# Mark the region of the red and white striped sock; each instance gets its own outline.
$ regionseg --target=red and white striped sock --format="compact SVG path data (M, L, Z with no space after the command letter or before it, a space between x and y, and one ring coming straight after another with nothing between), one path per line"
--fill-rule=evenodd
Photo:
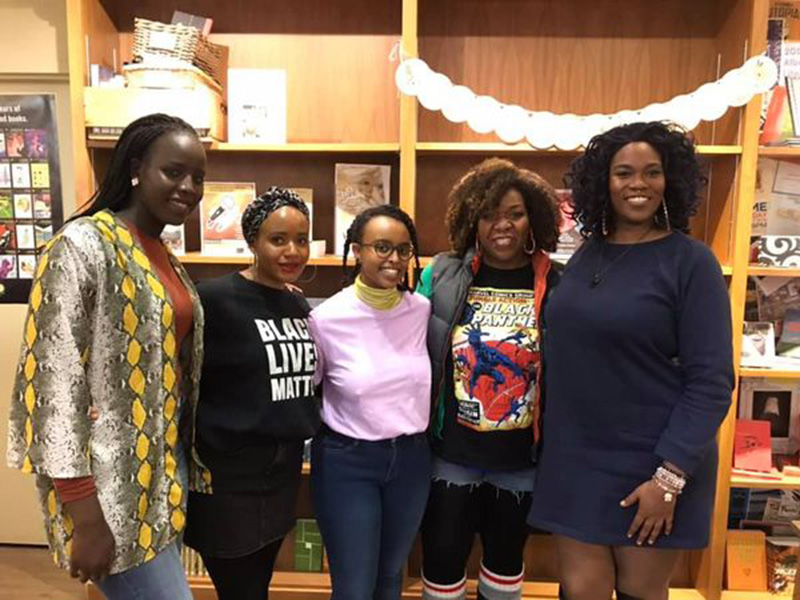
M452 584L438 584L426 579L424 573L422 574L423 592L422 596L423 600L464 600L466 597L466 585L467 581L466 574L459 582Z
M488 600L519 600L521 596L524 574L524 570L515 576L500 575L492 572L481 562L479 578L479 590L482 596Z

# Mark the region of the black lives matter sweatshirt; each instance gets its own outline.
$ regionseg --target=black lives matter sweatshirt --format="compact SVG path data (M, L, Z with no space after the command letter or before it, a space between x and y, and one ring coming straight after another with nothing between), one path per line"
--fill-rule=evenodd
M255 283L236 273L214 279L201 281L197 286L205 313L204 358L196 420L195 444L202 460L212 473L212 486L215 492L263 492L289 483L300 476L304 440L314 435L320 424L320 407L313 380L317 358L316 349L307 327L308 305L303 296Z

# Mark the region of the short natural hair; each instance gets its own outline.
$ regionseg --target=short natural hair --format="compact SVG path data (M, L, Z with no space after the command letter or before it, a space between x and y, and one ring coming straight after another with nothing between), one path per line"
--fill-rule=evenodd
M491 157L472 168L455 184L449 195L446 222L451 250L458 256L463 257L469 248L475 245L478 221L481 217L497 207L504 195L511 189L518 191L523 198L528 216L530 229L537 247L547 251L555 251L559 233L560 216L557 197L552 186L538 174L518 167L508 160Z
M369 221L377 217L383 216L391 218L403 224L408 231L413 250L414 265L413 272L413 280L418 282L421 269L418 253L419 244L416 228L412 219L407 213L395 205L385 204L366 209L355 218L348 229L344 248L343 265L345 286L353 283L361 270L361 264L357 261L352 270L348 266L348 257L352 244L362 244L364 230ZM401 291L406 291L410 290L409 274L406 272L403 282L398 286Z

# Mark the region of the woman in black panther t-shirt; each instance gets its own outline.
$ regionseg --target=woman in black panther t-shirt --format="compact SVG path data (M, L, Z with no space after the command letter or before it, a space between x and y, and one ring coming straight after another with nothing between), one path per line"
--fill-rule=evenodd
M313 436L319 425L319 403L313 392L316 350L305 323L310 308L302 297L287 288L287 284L297 280L309 257L309 220L307 207L295 193L273 187L248 206L242 218L243 235L254 254L254 264L245 271L202 282L197 286L205 313L205 352L196 422L196 448L204 465L210 470L210 493L190 493L185 543L199 551L221 600L265 600L276 556L284 537L295 522L295 504L300 481L304 440Z

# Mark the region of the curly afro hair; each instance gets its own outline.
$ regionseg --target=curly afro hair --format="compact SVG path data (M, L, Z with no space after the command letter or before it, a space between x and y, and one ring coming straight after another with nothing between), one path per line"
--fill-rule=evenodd
M455 185L448 196L448 207L445 220L452 252L461 258L475 243L479 218L495 209L505 194L512 188L523 196L531 229L537 247L552 252L556 247L561 219L557 197L552 186L540 176L532 172L518 167L508 160L492 157L471 168Z
M592 138L583 154L573 161L564 181L572 191L574 218L581 225L582 235L586 238L592 235L603 236L603 216L605 212L608 232L614 231L613 214L610 210L609 176L612 159L621 148L632 142L647 142L659 154L664 171L666 183L664 196L669 216L668 225L660 211L656 215L656 225L661 228L678 230L688 234L690 217L695 214L700 201L699 193L707 182L696 154L693 140L688 133L676 126L659 122L639 122L616 127Z

